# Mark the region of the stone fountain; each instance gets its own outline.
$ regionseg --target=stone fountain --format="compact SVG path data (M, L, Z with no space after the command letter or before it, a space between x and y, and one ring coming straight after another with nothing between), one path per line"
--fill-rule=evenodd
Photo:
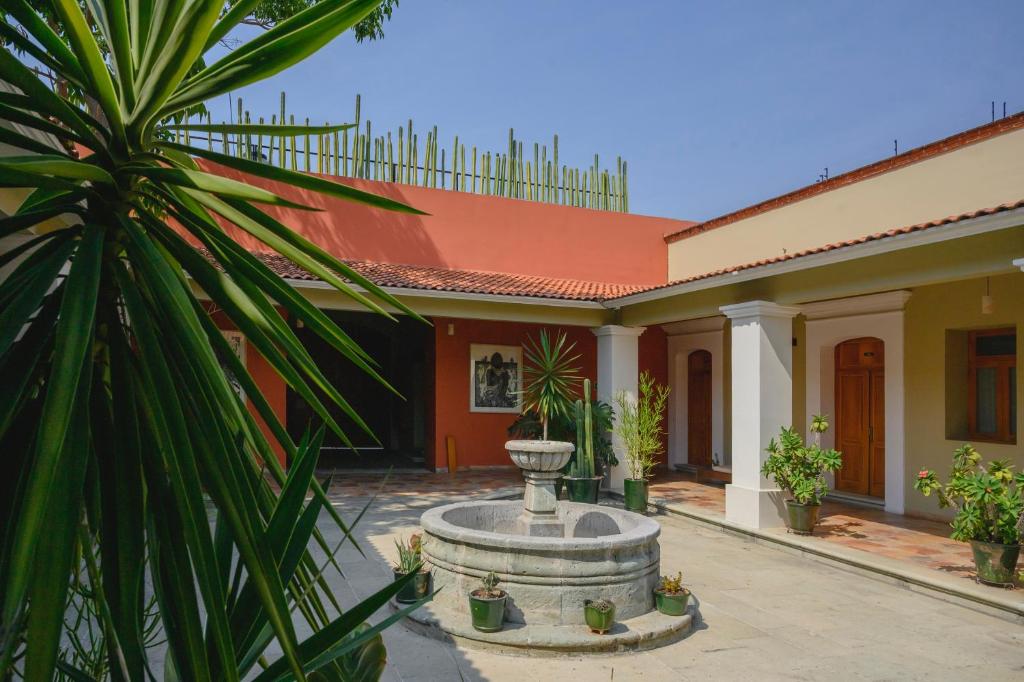
M650 518L613 507L557 501L554 483L573 450L572 444L548 441L509 441L506 446L514 463L523 470L526 486L523 500L482 500L461 502L433 508L422 514L423 556L433 576L434 601L412 614L410 626L428 635L487 643L500 649L563 652L648 648L673 640L690 629L690 616L672 617L655 612L653 591L659 580L659 524ZM491 570L497 573L508 596L504 631L481 634L471 627L467 596ZM584 622L584 599L609 598L616 606L618 624L609 635L592 635Z

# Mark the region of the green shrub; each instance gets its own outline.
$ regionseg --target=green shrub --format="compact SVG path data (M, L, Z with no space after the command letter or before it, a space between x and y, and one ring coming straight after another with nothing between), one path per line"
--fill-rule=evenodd
M974 540L1004 544L1019 544L1024 526L1024 502L1020 493L1024 487L1024 473L1013 473L1013 465L1007 460L993 460L986 466L982 464L980 454L971 444L964 444L953 453L953 464L948 483L942 484L933 470L921 469L914 484L915 489L928 496L935 491L941 508L955 509L951 535L952 539L965 542Z
M762 465L762 474L773 479L780 488L789 492L793 499L800 504L819 504L829 490L824 476L826 472L834 472L842 466L841 453L833 449L821 449L820 444L820 434L828 430L829 426L826 415L815 415L809 428L814 435L814 443L807 446L796 429L783 427L778 441L772 438L767 449L769 456Z

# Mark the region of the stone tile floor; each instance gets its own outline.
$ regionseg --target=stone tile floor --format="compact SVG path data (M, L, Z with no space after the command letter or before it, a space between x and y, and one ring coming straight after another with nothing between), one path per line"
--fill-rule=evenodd
M826 542L845 546L970 580L974 579L973 559L969 545L951 540L949 536L950 529L947 523L892 514L882 510L834 501L826 501L822 507L820 524L813 537ZM656 476L651 487L651 495L716 516L724 518L724 486L720 483L698 481L693 473L661 471Z
M682 571L699 607L696 629L684 640L653 651L623 655L558 658L512 657L485 650L452 646L416 635L398 625L386 631L389 661L385 680L487 680L493 682L533 680L762 680L1024 680L1024 627L925 595L736 537L684 518L660 516L663 571ZM410 491L413 481L405 481L380 496L356 529L366 555L346 544L338 556L346 576L327 577L343 605L350 605L390 582L395 538L416 531L420 513L434 505L460 500L484 490L516 483L514 471L510 476L470 473ZM331 493L338 509L352 518L367 500L367 486L339 480ZM322 526L329 539L339 534L324 516Z

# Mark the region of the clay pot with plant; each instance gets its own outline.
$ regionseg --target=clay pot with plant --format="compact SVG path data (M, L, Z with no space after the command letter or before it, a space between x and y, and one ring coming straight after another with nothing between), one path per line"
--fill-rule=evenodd
M563 478L570 501L597 504L601 481L603 477L596 472L593 401L591 399L591 382L586 378L583 383L583 399L576 400L574 408L576 431L576 450Z
M672 616L681 616L685 614L691 594L689 589L683 586L681 571L674 576L662 576L658 586L654 591L657 611Z
M639 378L638 394L636 398L622 390L616 396L618 416L615 429L625 451L625 463L629 475L624 481L624 507L630 511L644 513L648 510L649 483L653 470L657 464L659 455L664 451L663 440L663 422L666 403L670 390L667 386L659 385L648 371L644 371Z
M823 449L820 445L820 435L829 429L828 418L823 415L814 415L809 429L814 435L814 442L806 446L801 436L795 429L783 427L778 442L773 437L767 449L769 456L762 465L762 475L772 478L776 484L791 496L786 500L788 525L791 531L797 534L810 535L818 522L821 500L830 491L824 474L837 471L842 465L841 453L833 449Z
M395 596L396 601L400 603L414 603L429 595L430 573L422 566L421 535L413 534L407 541L400 539L395 542L399 557L394 566L394 579L397 581L412 573L416 574L414 578L403 586Z
M606 634L613 627L615 620L615 606L613 602L604 598L593 600L584 600L585 622L592 632L599 634Z
M921 469L914 484L915 489L927 496L935 492L941 508L954 509L951 538L958 541L970 543L978 579L984 583L1002 586L1013 586L1024 526L1024 473L1014 473L1012 464L1007 460L995 460L983 465L980 453L971 444L965 444L954 452L952 469L947 483L940 482L933 470Z
M471 592L469 596L472 625L476 630L484 632L496 632L502 630L507 596L506 592L496 587L500 581L496 573L492 571L481 579L481 586Z

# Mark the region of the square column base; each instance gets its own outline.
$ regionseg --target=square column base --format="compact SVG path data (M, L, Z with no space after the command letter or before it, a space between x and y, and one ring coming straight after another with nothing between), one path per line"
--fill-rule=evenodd
M782 491L778 489L754 489L728 484L725 486L726 500L726 520L741 525L751 528L761 528L782 527L786 525L785 518L785 505Z

